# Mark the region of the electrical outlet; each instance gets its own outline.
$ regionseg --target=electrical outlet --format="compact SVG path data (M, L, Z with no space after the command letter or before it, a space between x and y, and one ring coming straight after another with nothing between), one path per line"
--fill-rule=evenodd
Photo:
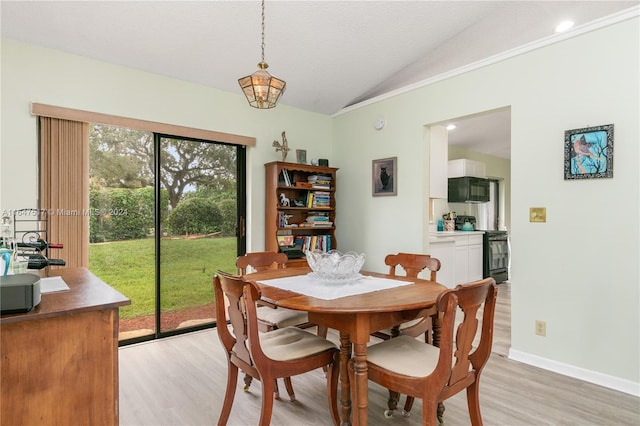
M546 336L546 322L541 320L536 320L535 323L535 334L541 336Z

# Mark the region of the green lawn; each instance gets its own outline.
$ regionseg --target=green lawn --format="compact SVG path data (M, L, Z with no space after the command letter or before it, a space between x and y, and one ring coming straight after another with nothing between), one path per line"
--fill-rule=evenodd
M212 278L217 269L235 273L236 238L203 238L199 239L161 239L161 303L163 312L198 306L213 302ZM154 238L146 239L90 244L90 271L131 300L131 305L119 309L122 319L154 314L155 296L155 261Z

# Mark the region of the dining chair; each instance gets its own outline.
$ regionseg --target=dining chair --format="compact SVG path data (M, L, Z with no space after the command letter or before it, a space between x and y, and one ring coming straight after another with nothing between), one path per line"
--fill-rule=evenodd
M283 308L268 303L264 301L259 301L257 312L259 332L269 332L278 329L290 326L295 326L301 328L309 328L316 325L309 322L307 312ZM285 253L270 251L264 251L262 252L250 252L236 258L236 266L240 275L244 275L254 272L259 272L271 269L285 269L288 258ZM286 389L289 395L290 399L295 400L295 394L289 377L285 377L284 380ZM247 392L252 382L252 378L250 374L245 374L243 391ZM274 387L275 398L279 399L279 388L276 380ZM319 333L322 337L326 337L326 330L323 335Z
M429 279L436 282L437 274L441 267L441 263L438 259L426 254L401 253L390 254L385 257L385 264L390 267L388 275L393 276L397 276L400 269L404 270L405 276L412 278L417 278L422 271L426 269L430 271ZM406 335L415 338L424 335L425 343L433 344L433 325L432 316L437 315L437 308L434 306L422 311L418 318L395 326L389 329L382 330L372 333L373 336L386 340L399 335ZM396 408L400 395L396 392L390 390L388 403L388 407L391 412ZM414 397L407 396L402 414L408 416L413 405Z
M405 277L417 278L420 272L426 269L430 270L430 281L436 281L437 273L440 269L441 263L438 259L426 254L399 253L397 254L390 254L385 257L385 263L389 268L388 276L398 276L397 269L402 268L405 272ZM431 316L435 314L435 307L421 312L419 318L397 325L389 329L382 330L372 333L373 336L386 340L401 334L405 334L415 338L424 334L425 342L432 343L433 334Z
M262 333L258 331L257 304L261 295L259 288L251 282L247 282L240 276L232 275L218 270L214 278L215 307L218 326L218 335L225 350L228 361L228 378L223 405L217 425L227 425L236 391L239 368L262 383L262 401L259 425L270 425L273 406L274 384L278 378L289 377L305 373L318 368L327 367L327 395L331 416L335 425L339 424L337 401L337 387L339 372L339 350L332 342L307 331L296 327L280 328L267 333ZM227 318L230 322L231 330L226 326Z
M482 280L459 285L453 289L448 289L439 295L436 303L438 314L442 314L443 324L439 348L406 335L402 335L370 346L367 353L368 379L389 389L423 400L423 425L434 426L443 420L438 416L438 404L461 391L466 389L468 407L471 424L475 426L482 425L479 398L479 381L481 373L491 353L497 287L493 277ZM355 379L354 362L352 359L347 366L351 379ZM456 314L459 308L462 321L456 322ZM472 346L479 332L478 346ZM385 416L389 417L394 413L385 411Z
M309 322L307 312L277 307L261 300L258 312L258 323L261 331L266 332L289 326L296 326L300 328L309 328L317 325ZM288 260L286 254L272 251L266 251L262 252L250 252L236 258L236 266L240 275L245 275L252 272L259 272L271 269L284 269Z

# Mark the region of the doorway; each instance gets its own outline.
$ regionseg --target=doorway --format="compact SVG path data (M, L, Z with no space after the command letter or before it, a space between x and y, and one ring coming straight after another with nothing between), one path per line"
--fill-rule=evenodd
M511 187L510 180L511 134L511 107L504 107L498 109L480 112L475 114L450 119L439 123L444 126L455 125L455 129L447 131L449 160L465 158L482 162L486 165L487 178L498 182L499 186L492 182L490 188L496 190L495 197L491 197L492 203L495 198L499 200L493 218L498 218L499 223L495 225L486 223L487 229L510 230L510 197ZM461 211L467 210L467 214L475 214L470 206L456 206ZM451 210L445 204L442 208L443 213Z

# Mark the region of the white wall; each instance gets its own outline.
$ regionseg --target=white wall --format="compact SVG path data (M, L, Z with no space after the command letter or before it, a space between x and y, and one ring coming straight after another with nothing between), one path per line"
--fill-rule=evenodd
M30 104L34 102L121 116L254 137L258 140L255 148L248 149L248 250L264 250L264 163L281 160L281 154L275 152L271 145L274 139L281 141L281 132L286 131L289 146L294 150L288 153L287 161L295 162L295 149L307 149L307 158L331 158L331 120L328 116L304 111L286 106L286 92L277 107L270 110L258 110L250 107L239 89L237 93L229 93L185 82L2 38L1 53L1 90L0 195L0 210L37 207L37 119L30 114Z
M367 269L383 271L384 254L397 251L426 250L426 190L428 159L423 126L474 113L510 106L512 121L511 198L512 280L512 357L638 395L640 391L639 242L639 75L639 22L637 17L463 74L343 112L335 117L333 134L334 156L342 174L338 198L341 247L367 253ZM565 130L611 123L615 125L614 179L565 181L563 177L563 147ZM371 160L398 156L398 197L371 197ZM529 207L547 207L547 223L528 223ZM534 320L547 321L547 337L535 336ZM371 124L376 116L385 116L388 125L379 132ZM616 214L627 218L623 228L615 227Z

